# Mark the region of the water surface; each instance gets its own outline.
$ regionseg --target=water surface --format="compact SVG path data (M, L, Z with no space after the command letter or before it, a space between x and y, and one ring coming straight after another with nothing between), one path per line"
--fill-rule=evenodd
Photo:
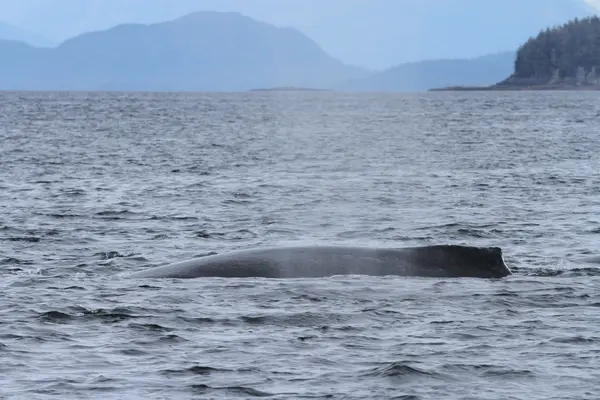
M175 94L4 93L0 95L0 271L3 294L0 298L0 398L154 399L173 398L380 399L591 399L600 397L600 276L599 267L600 210L600 105L594 93L442 93L385 95L318 93ZM502 280L365 277L358 276L289 280L242 279L136 280L126 278L130 272L202 255L257 246L306 243L387 246L454 244L501 247L515 275Z

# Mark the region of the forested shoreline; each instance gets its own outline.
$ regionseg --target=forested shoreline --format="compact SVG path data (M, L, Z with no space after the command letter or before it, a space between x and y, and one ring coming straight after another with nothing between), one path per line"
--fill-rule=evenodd
M519 84L560 86L569 85L598 85L597 69L600 65L600 18L595 16L587 18L572 20L560 26L543 30L536 37L531 38L518 49L515 61L514 74L499 85L521 85Z

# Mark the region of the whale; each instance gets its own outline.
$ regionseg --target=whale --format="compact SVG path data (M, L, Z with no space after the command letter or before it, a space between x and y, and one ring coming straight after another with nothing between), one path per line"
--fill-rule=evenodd
M299 246L255 248L210 255L147 269L129 274L133 278L180 278L184 279L217 277L226 278L320 278L341 275L396 276L454 278L470 277L475 278L502 278L512 274L504 261L502 249L498 247L479 247L456 245L441 245L399 248L383 248L340 246L324 246Z

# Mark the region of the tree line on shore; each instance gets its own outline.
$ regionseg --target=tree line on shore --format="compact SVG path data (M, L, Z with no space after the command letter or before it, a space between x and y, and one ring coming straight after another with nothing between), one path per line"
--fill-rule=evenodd
M557 71L561 79L575 77L578 71L582 68L588 71L595 67L600 67L600 18L595 16L586 18L572 20L560 26L545 29L535 37L531 38L519 48L516 56L514 78L549 78Z

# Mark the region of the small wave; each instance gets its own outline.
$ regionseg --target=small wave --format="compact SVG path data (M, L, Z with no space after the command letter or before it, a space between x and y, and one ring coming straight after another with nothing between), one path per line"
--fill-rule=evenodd
M82 218L82 216L77 214L63 213L50 213L46 214L42 214L42 215L53 218L58 219L77 218Z
M239 318L243 321L243 322L254 325L267 325L270 319L268 316L243 316Z
M250 387L242 386L237 386L223 387L217 388L202 384L194 384L189 387L199 394L206 394L213 391L225 391L233 395L237 395L255 397L270 397L275 395L273 394L255 389Z
M583 260L584 261L587 263L594 264L600 264L600 256L593 256L595 257L590 257Z
M211 238L212 236L213 235L208 232L203 230L194 233L194 236L200 238Z
M192 216L171 216L165 215L167 216L153 216L148 220L169 221L199 221L198 217Z
M158 286L156 286L145 284L137 286L142 289L159 290L162 288Z
M541 268L521 268L513 267L512 269L513 273L518 273L519 275L539 277L565 277L569 278L584 277L591 277L600 276L600 268L596 267L589 267L565 269Z
M204 170L200 170L200 168L196 167L192 167L188 169L188 172L193 172L195 175L200 176L207 176L211 175L211 172L209 171Z
M139 255L134 254L136 253L131 253L125 256L125 257L129 259L130 260L142 262L147 262L149 261L146 257Z
M323 297L323 298L316 296L312 296L307 294L303 294L301 295L292 297L291 299L296 300L306 300L312 302L321 302L328 299L326 298L328 297Z
M86 385L85 389L94 392L110 392L117 391L122 389L122 385L120 380L103 376L102 374L91 381L91 385Z
M137 214L135 213L130 211L126 209L124 210L119 210L121 211L113 210L107 210L98 212L94 214L96 216L101 218L99 219L108 220L120 220L125 219L129 216L132 216Z
M198 325L215 324L223 321L207 317L186 317L178 316L177 319L178 319L191 324Z
M38 336L22 335L15 334L11 333L7 334L0 334L0 339L13 340L22 341L29 340L37 342L43 342L47 341L43 338Z
M170 332L174 330L173 328L167 327L162 326L157 324L143 324L133 323L128 325L130 326L128 327L135 329L143 331L160 332Z
M102 320L106 322L119 322L125 320L136 318L138 318L141 316L134 315L133 311L127 308L122 307L118 307L113 309L107 309L87 310L83 313L85 317Z
M303 342L304 341L312 339L316 339L318 337L315 335L308 335L306 336L299 336L297 339Z
M128 257L128 255L124 255L116 251L109 251L107 252L103 252L95 253L94 256L99 257L103 260L107 260L117 258L123 258Z
M229 199L223 201L223 204L228 205L247 205L252 204L252 201L251 200L241 199Z
M46 322L57 323L65 323L75 318L75 317L69 314L58 311L47 311L49 312L44 312L39 315L39 317L42 321Z
M550 340L551 342L565 344L586 344L597 343L599 339L597 338L590 338L577 335L578 336L560 337L554 338Z
M205 182L194 182L196 183L192 183L185 186L184 188L188 190L192 189L203 188L207 185L206 184Z
M8 237L0 238L0 240L15 242L27 242L34 243L38 242L42 239L41 238L33 236L23 236L19 237Z
M0 265L30 265L34 263L32 262L27 260L23 260L11 257L8 257L0 259Z
M434 374L411 366L401 362L394 362L388 363L370 370L364 373L365 376L386 377L412 377L433 376Z
M432 236L413 236L399 235L395 235L390 238L394 241L403 242L421 242L425 243L434 241L436 238Z
M157 342L166 343L179 343L188 342L188 340L182 337L175 334L171 334L160 337Z
M458 223L449 223L445 224L428 226L423 226L416 229L418 231L422 230L441 229L445 229L458 227L462 226Z
M231 194L236 198L247 199L252 198L252 196L250 193L242 192L235 192Z
M520 294L516 292L512 292L507 290L501 290L496 293L493 294L493 296L500 297L519 297L520 295Z
M513 378L522 378L535 376L533 372L529 370L519 370L503 368L493 368L488 370L483 373L483 376L492 377L501 377L502 379Z
M95 253L94 256L100 258L100 260L110 260L118 258L127 258L131 260L140 261L148 261L146 258L135 253L131 253L123 254L117 251L106 251L108 252L103 252Z
M67 287L59 290L87 290L83 287L79 286L71 286Z
M72 197L82 196L86 194L86 191L82 189L62 189L61 192L62 192L68 196L74 196Z
M188 368L182 369L168 369L160 371L160 373L166 375L170 376L175 375L208 375L219 372L230 372L231 370L216 368L208 366L203 366L197 365Z
M125 209L126 210L115 211L117 210L107 210L98 212L94 215L103 216L109 216L126 214L130 213L130 211Z
M289 327L289 326L302 327L313 327L313 326L346 322L350 318L346 316L337 314L323 314L306 312L308 313L301 313L277 315L241 316L240 320L247 324L256 325L271 325Z
M450 333L449 337L457 339L457 340L469 342L477 340L480 336L479 335L461 332L458 332L454 333Z
M426 230L447 231L455 233L458 237L479 238L495 238L502 234L502 230L498 229L498 225L488 224L471 224L450 223L446 224L429 226L424 226L416 229L419 231Z
M240 230L229 232L215 232L213 233L203 230L195 232L195 236L199 238L208 239L230 240L234 241L252 239L257 238L258 234L254 232L247 229L240 229Z
M260 223L261 224L267 226L277 224L279 221L271 217L265 216L264 216L259 219Z
M98 320L104 322L113 323L140 317L134 314L133 310L121 307L118 307L114 309L105 309L89 310L82 307L71 307L66 310L61 311L57 310L42 312L37 317L46 322L57 323L67 323L77 319Z
M127 356L131 356L138 357L147 355L150 354L146 351L138 349L124 349L119 351L119 353L120 353Z
M499 236L502 232L501 230L495 229L486 230L474 228L461 228L457 230L458 235L476 238L493 238Z
M2 271L10 274L25 277L36 277L34 278L42 277L51 276L50 270L42 268L24 269L18 267L16 268L11 268ZM30 280L16 280L9 285L12 287L30 287L32 283Z
M486 364L444 364L441 368L449 372L454 373L458 371L466 372L470 375L474 373L486 377L498 377L503 379L512 378L520 378L533 377L534 373L530 370L514 369L509 367Z

